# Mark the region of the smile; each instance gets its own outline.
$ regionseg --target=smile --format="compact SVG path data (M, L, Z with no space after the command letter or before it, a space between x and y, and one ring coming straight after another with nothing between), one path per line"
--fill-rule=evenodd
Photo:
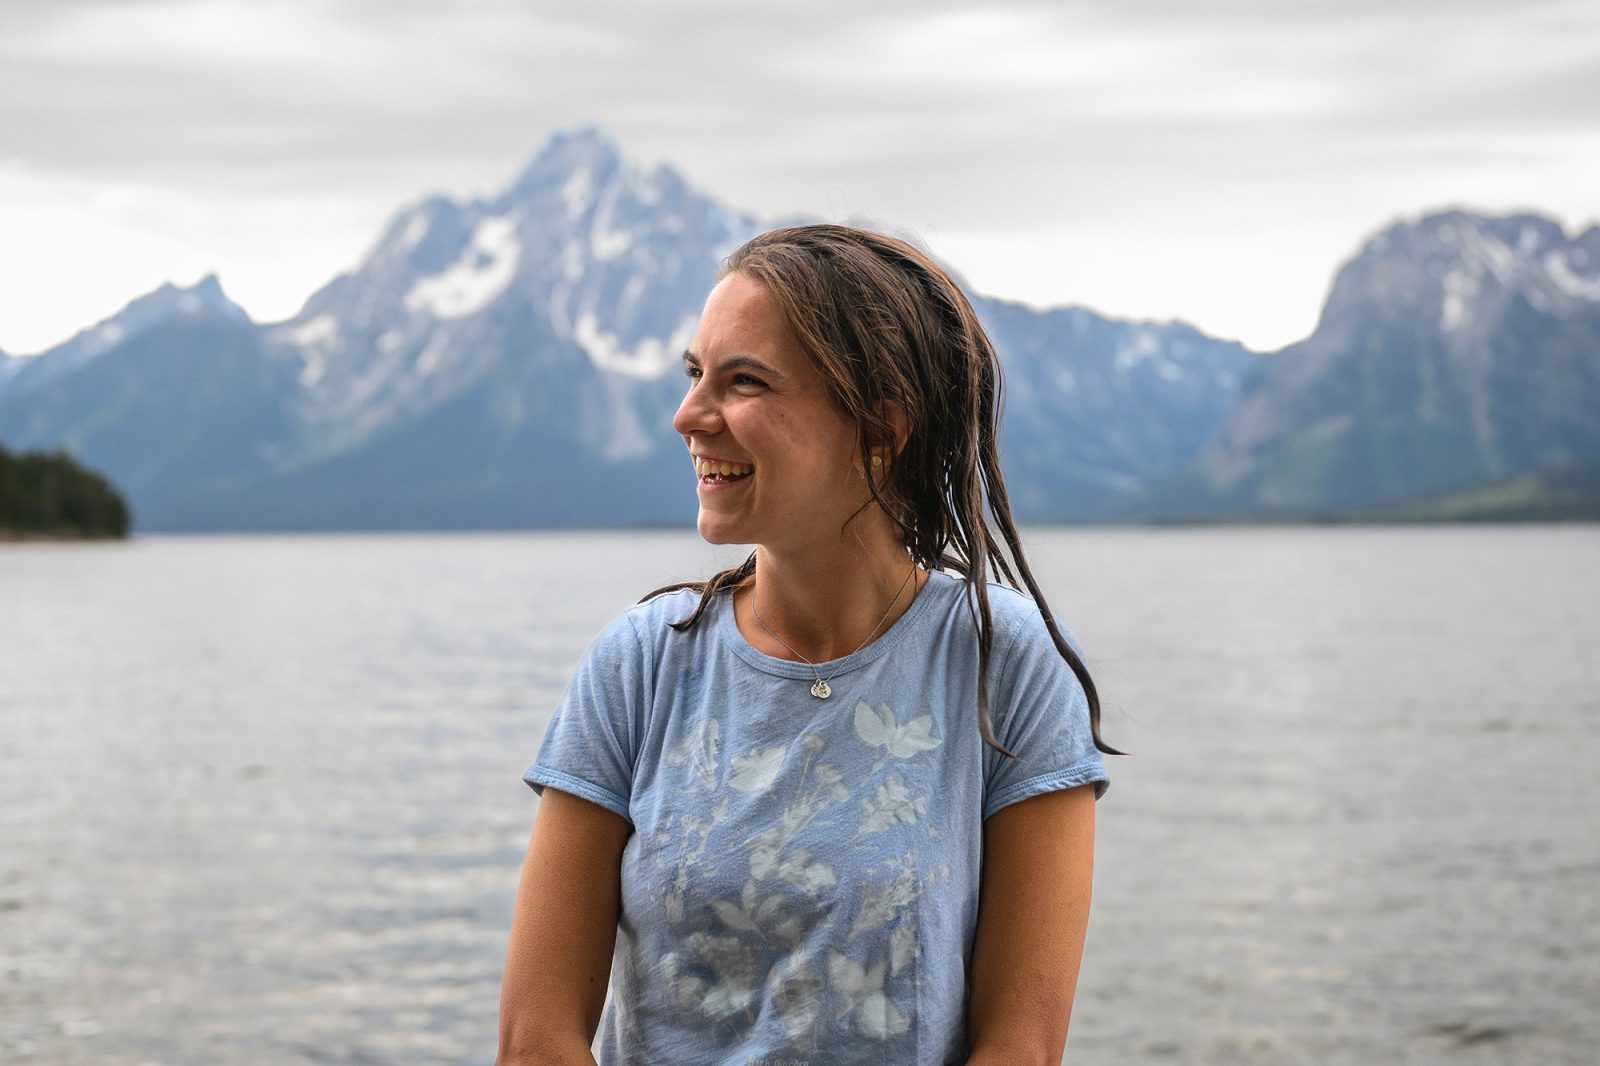
M694 464L697 477L704 484L720 484L742 480L752 475L754 470L753 465L723 462L715 460L696 458Z

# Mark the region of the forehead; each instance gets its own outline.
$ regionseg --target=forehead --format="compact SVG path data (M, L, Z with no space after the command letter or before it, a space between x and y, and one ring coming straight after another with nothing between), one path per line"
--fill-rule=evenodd
M757 356L772 362L782 362L785 371L810 363L777 302L763 283L744 274L734 273L719 281L707 298L694 341L694 351L701 359L719 359L739 355Z

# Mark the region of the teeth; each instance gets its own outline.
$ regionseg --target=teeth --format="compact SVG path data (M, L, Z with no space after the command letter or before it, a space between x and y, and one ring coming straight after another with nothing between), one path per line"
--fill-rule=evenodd
M724 477L753 473L753 466L748 464L736 464L719 462L696 458L694 466L698 477L705 477L714 475Z

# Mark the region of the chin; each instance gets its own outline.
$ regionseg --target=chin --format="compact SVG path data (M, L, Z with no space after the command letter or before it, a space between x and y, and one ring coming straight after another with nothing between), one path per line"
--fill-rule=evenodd
M715 516L709 516L702 511L697 521L697 531L705 542L716 545L746 543L736 535L731 525Z

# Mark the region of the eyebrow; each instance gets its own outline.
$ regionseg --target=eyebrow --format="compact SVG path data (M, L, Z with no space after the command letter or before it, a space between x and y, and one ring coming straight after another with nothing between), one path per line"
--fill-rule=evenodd
M770 376L778 380L783 380L785 375L768 365L748 356L734 356L722 362L718 368L723 370L736 369L752 369ZM682 357L684 362L697 367L701 367L701 361L693 351L685 350Z

